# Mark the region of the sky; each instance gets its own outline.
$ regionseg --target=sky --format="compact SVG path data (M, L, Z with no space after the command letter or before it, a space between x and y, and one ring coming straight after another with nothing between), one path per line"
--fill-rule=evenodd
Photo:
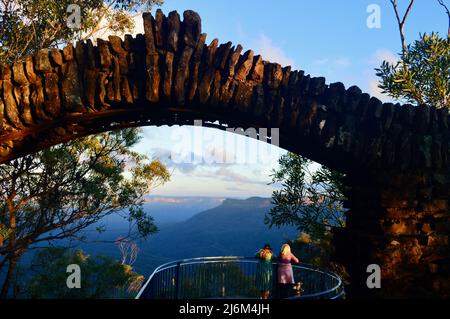
M161 8L166 15L176 9L181 15L184 10L195 10L202 16L202 30L208 34L207 43L218 37L220 44L230 41L263 56L267 60L300 69L313 76L325 76L327 83L342 82L347 87L354 85L384 101L390 101L389 97L382 94L378 88L374 68L379 66L383 60L396 61L401 45L396 18L389 0L315 0L284 0L273 2L258 0L235 1L231 0L166 0ZM214 196L242 198L253 196L270 197L276 185L271 185L270 173L277 168L277 160L285 151L269 144L215 129L195 127L163 127L143 127L143 138L135 149L153 158L158 158L167 165L172 174L171 181L151 193L156 195L177 196ZM406 23L406 39L408 43L418 38L420 33L435 31L446 35L448 24L447 16L436 0L416 0ZM143 33L142 19L137 17L135 33ZM404 12L409 1L398 0L400 12Z

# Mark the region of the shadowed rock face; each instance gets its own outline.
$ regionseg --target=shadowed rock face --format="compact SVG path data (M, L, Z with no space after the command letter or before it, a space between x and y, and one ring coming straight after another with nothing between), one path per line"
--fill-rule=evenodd
M396 290L400 296L415 295L449 295L448 267L449 199L449 146L448 111L427 106L417 107L382 102L353 86L346 89L342 83L326 84L323 77L312 77L300 71L265 61L251 50L244 52L240 45L222 44L216 39L207 45L199 15L192 11L184 12L182 21L177 11L166 16L158 9L154 18L149 12L143 15L145 35L120 37L110 36L108 41L98 39L95 47L90 40L62 49L43 49L21 61L0 68L0 163L79 137L116 128L147 125L192 125L195 119L247 128L279 128L281 147L348 174L348 226L336 234L337 259L347 266L352 277L351 291L364 294L370 293L365 286L367 275L365 271L368 264L379 263L382 267L383 282L390 290L382 289L377 293L386 296Z

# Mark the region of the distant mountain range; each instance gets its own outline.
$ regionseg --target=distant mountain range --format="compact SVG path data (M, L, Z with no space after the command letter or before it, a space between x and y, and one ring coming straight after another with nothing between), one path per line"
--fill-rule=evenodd
M266 198L253 197L245 200L216 198L188 197L154 197L147 198L144 206L148 213L153 216L160 230L157 234L150 236L147 240L138 242L140 250L135 266L136 271L147 276L158 266L166 262L191 257L218 256L232 255L241 256L252 256L266 243L271 244L276 253L287 238L295 238L297 234L296 229L289 227L268 229L264 222L265 214L269 212L271 207L270 199ZM110 216L101 223L106 225L107 232L99 234L92 229L84 232L89 240L114 240L119 237L125 235L128 224L124 219L116 216ZM92 255L102 254L116 258L120 258L118 248L113 243L83 243L76 246Z
M252 256L266 243L270 243L276 252L287 238L296 238L297 232L294 227L275 228L269 229L264 223L264 215L269 212L271 206L270 199L253 197L245 200L225 199L220 205L197 214L185 221L171 225L163 226L158 234L151 236L147 241L140 243L141 251L135 266L138 271L145 273L155 265L154 258L167 261L193 257L234 255L241 256Z
M179 197L157 196L149 196L145 198L144 208L154 219L158 226L159 225L169 223L185 221L186 220L202 211L219 206L226 198L220 197Z
M166 224L173 223L182 222L203 211L219 206L226 198L220 197L180 197L158 196L145 196L143 206L146 213L153 217L155 224L159 227ZM116 229L121 227L124 228L124 219L116 214L112 214L105 217L99 224L105 225L107 229Z

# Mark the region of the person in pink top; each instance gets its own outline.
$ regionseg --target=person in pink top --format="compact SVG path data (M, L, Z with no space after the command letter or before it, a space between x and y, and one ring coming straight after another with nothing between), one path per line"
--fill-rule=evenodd
M281 297L286 297L287 289L289 286L294 284L294 277L291 262L300 263L297 257L291 253L291 248L287 243L281 246L281 251L279 256L278 273L278 282L280 286Z

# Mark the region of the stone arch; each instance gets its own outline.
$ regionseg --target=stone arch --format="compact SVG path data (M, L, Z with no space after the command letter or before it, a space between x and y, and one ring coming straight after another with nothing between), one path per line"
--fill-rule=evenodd
M347 88L341 83L326 84L324 77L312 77L304 72L265 61L250 50L244 52L241 45L233 46L231 42L220 44L216 38L210 44L206 44L206 34L202 33L200 16L191 10L183 13L183 21L175 10L166 16L159 9L153 17L149 12L143 15L145 33L122 38L110 36L109 41L98 39L95 47L91 41L80 41L63 49L42 49L34 55L0 68L0 164L10 160L77 137L122 127L149 125L175 125L192 124L195 118L239 127L280 128L280 146L347 174L348 202L347 227L335 234L337 260L346 266L351 276L350 294L414 296L448 296L450 289L448 236L449 230L449 146L448 111L428 106L417 107L382 102L354 86ZM366 288L366 267L373 262L382 266L382 289L379 293Z

